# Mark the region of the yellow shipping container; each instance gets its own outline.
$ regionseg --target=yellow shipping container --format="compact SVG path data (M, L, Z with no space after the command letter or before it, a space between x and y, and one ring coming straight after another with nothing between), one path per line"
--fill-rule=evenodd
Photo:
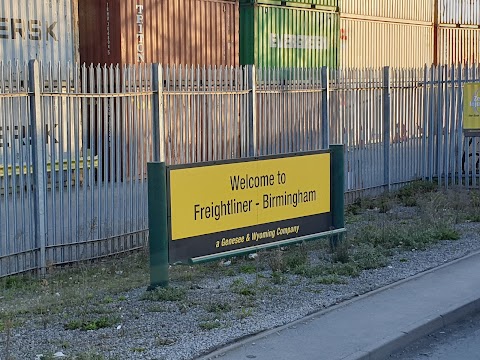
M408 68L409 67L419 67L432 64L434 51L433 46L433 26L362 20L340 18L340 63L342 68L375 68L385 66Z

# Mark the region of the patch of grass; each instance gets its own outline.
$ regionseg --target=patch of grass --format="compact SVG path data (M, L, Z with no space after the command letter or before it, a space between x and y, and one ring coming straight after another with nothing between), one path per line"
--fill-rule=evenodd
M348 281L347 281L338 275L334 274L332 275L326 275L320 276L314 279L314 282L317 283L326 285L339 284L348 284Z
M136 348L132 348L131 351L137 353L142 353L146 351L147 349L143 347L134 347Z
M400 258L399 261L402 262L407 262L410 261L406 258Z
M105 304L109 304L113 302L114 300L111 296L107 296L101 301Z
M477 223L480 222L480 214L469 214L465 216L465 220L471 222Z
M77 329L85 331L94 330L98 330L104 328L112 327L118 323L120 319L117 317L101 317L97 319L87 320L74 320L70 321L64 325L65 330L77 330Z
M348 205L346 210L347 214L356 215L362 214L364 210L368 209L372 209L376 207L376 204L374 199L369 197L358 197L352 204Z
M248 284L245 280L240 278L241 279L236 279L232 282L231 286L231 290L235 293L245 296L252 296L256 295L256 290L254 285L252 284Z
M287 270L293 270L297 268L298 267L305 265L308 261L308 254L304 246L301 245L297 247L292 247L285 255L285 263Z
M40 282L37 280L27 275L16 275L0 279L0 288L7 290L34 290L40 288Z
M407 185L401 189L396 193L397 197L403 205L412 207L418 205L418 199L420 195L433 192L437 190L437 184L428 181L424 181L418 180L420 181L415 181Z
M452 228L447 226L443 226L441 227L436 229L436 230L433 235L434 238L440 240L456 240L460 239L460 235L459 232Z
M392 209L394 205L394 202L392 198L388 194L384 194L378 198L377 202L377 206L379 210L380 213L386 213Z
M355 277L359 276L360 270L355 263L349 262L351 263L337 263L329 265L305 265L296 269L295 274L304 276L309 278L313 278L330 275Z
M213 320L215 321L204 321L199 323L199 327L204 330L211 330L213 329L218 328L222 325L221 324L218 320Z
M86 352L84 353L80 353L74 356L73 355L73 360L103 360L107 359L102 355L94 352Z
M148 291L142 296L142 300L157 301L181 301L185 300L186 296L186 290L181 288L171 287L165 288L158 288L152 291Z
M217 303L215 302L211 302L205 306L205 310L208 312L213 313L226 313L231 311L232 310L232 306L229 303L225 302L221 302Z
M253 274L257 272L257 269L255 265L253 264L244 264L246 265L241 265L239 270L241 273L248 274Z
M333 264L333 266L327 268L327 274L334 275L345 276L354 277L358 277L360 274L360 270L358 266L354 263L350 262L350 263L343 264L341 263Z
M367 243L368 244L362 244L357 248L353 257L353 262L357 265L359 269L364 270L381 268L386 266L389 262L388 258L385 255L383 250L375 247Z
M228 268L225 272L226 277L227 276L231 276L229 277L237 275L236 271L232 268Z

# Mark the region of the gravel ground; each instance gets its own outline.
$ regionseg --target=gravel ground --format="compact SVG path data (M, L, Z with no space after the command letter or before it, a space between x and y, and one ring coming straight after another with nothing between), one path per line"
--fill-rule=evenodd
M301 276L286 274L281 284L272 280L272 272L267 269L250 274L235 272L232 277L225 275L225 264L221 265L222 271L217 274L213 266L211 272L199 280L173 282L174 286L182 287L186 291L185 298L180 301L149 301L141 299L145 292L145 287L132 290L121 294L121 301L110 301L90 311L118 316L117 322L111 327L88 331L64 329L64 325L74 309L65 309L65 313L52 315L46 323L39 315L33 315L19 326L12 329L8 340L6 332L0 333L0 359L5 359L7 355L12 359L38 359L40 354L46 354L45 358L54 358L52 354L60 352L70 359L166 359L170 360L193 359L216 348L252 334L283 325L346 300L446 263L480 249L479 223L465 223L456 226L462 237L455 241L442 241L423 251L404 251L393 254L388 265L382 268L362 271L358 277L344 279L348 283L325 285ZM239 294L232 290L233 282L244 289L253 289L255 294ZM216 312L208 311L208 304L221 304L222 308ZM260 261L264 254L260 253L250 264ZM318 254L308 255L315 259L322 259ZM235 269L236 259L228 268ZM241 260L248 265L249 261Z

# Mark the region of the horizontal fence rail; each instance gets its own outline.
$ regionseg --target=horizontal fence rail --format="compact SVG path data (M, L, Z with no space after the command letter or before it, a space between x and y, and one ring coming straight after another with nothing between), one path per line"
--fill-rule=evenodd
M32 62L28 64L0 64L0 277L33 270L44 273L48 267L102 257L143 248L148 240L147 176L146 165L148 161L164 161L168 164L180 164L325 149L331 144L343 144L345 148L345 191L348 202L363 194L388 190L417 179L435 181L446 186L462 186L478 188L480 184L480 138L465 136L463 129L463 89L466 83L480 82L480 67L437 67L418 69L297 69L241 67L207 67L146 65L136 66L61 66Z

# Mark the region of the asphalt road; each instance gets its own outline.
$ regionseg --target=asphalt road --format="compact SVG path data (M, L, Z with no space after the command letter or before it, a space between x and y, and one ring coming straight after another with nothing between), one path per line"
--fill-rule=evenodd
M403 360L423 360L427 359L444 360L480 360L480 313L478 313L448 327L417 341L402 351L391 356L390 359Z

